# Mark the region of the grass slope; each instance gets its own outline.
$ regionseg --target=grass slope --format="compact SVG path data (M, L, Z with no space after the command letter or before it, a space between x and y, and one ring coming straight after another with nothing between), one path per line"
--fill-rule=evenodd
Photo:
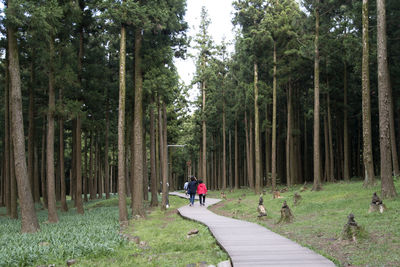
M255 195L253 191L247 189L243 189L232 192L225 191L228 198L215 206L211 209L219 214L258 223L303 245L310 248L334 261L338 266L400 266L400 199L383 200L388 209L384 214L374 213L368 214L369 205L374 191L380 195L380 186L364 189L360 180L355 182L345 183L324 184L323 191L316 192L310 191L312 185L308 185L308 190L301 193L302 199L301 204L293 206L293 196L295 192L300 192L300 186L296 186L281 194L282 198L274 200L269 192L263 197L268 216L261 219L257 218L257 208L259 196ZM340 239L343 227L347 220L348 213L353 213L358 224L364 227L368 234L365 238L361 239L356 243ZM276 224L280 217L280 209L284 200L286 200L294 215L294 221L289 224ZM209 196L220 197L220 192L210 192ZM395 181L396 189L400 189L400 181ZM238 203L239 197L243 200Z
M77 259L77 264L73 266L183 266L187 264L205 261L210 264L215 264L228 258L227 254L219 248L207 228L202 225L182 219L176 212L176 208L188 203L180 198L170 198L171 208L165 212L160 211L159 208L153 209L146 219L131 220L129 226L125 229L124 234L132 236L138 236L147 243L143 246L127 241L119 231L118 212L118 199L115 197L108 200L96 200L85 204L85 215L78 215L74 208L66 213L59 212L60 223L56 224L47 224L47 211L41 209L38 205L38 216L41 228L40 232L33 234L20 234L20 221L8 219L5 215L5 208L0 208L0 266L32 266L54 264L58 266L65 266L66 259ZM191 239L186 238L186 232L195 228L199 229L199 234Z

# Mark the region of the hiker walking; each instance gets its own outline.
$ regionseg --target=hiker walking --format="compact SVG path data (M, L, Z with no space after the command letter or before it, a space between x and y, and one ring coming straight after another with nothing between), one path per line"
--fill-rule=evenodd
M197 189L197 181L195 177L193 175L190 180L191 180L188 185L188 193L190 196L190 204L188 205L193 206L194 204L194 202Z
M186 181L184 184L184 190L187 197L188 194L188 187L189 181Z
M197 193L199 196L200 206L205 206L205 200L207 192L207 190L206 185L202 182L204 181L200 180L198 182Z

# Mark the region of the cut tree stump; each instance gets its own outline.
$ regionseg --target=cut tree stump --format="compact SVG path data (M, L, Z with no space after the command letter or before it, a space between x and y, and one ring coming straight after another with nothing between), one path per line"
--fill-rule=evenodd
M386 209L386 207L383 203L381 199L377 196L376 192L374 192L373 195L368 212L368 213L377 212L383 213Z
M259 200L259 202L257 210L259 214L258 217L267 216L265 207L263 205L263 198L261 193Z
M274 191L273 196L274 200L276 198L283 198L280 196L280 192L278 191Z
M278 224L283 223L288 223L292 222L292 221L294 217L286 201L284 201L281 210L281 217L279 221L278 220Z
M354 215L351 213L347 216L348 220L346 224L344 226L342 234L342 239L357 242L357 239L362 237L366 234L364 229L360 226L357 223L354 218Z

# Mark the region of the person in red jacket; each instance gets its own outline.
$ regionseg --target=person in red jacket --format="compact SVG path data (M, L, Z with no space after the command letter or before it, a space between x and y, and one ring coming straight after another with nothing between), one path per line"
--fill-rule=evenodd
M205 206L205 198L207 193L207 189L205 184L204 184L202 180L199 180L198 183L197 192L198 196L199 194L200 206Z

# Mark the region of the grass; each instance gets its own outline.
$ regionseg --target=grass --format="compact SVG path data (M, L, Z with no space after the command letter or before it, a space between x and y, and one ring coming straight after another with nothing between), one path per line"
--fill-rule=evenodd
M0 266L33 266L53 264L57 266L65 266L66 260L71 259L77 260L76 266L183 266L187 264L205 261L210 264L215 264L228 258L227 254L220 249L206 227L202 225L182 219L176 212L176 208L185 205L187 201L174 197L170 198L171 207L166 213L157 208L150 210L147 219L131 220L128 226L121 235L118 220L118 200L115 196L107 200L93 200L85 204L85 212L83 216L77 214L75 208L66 213L58 212L60 222L56 224L47 223L47 211L37 204L37 213L40 224L41 230L34 234L20 234L20 220L11 220L4 216L0 217ZM141 245L129 241L125 236L139 236L141 240L146 242ZM193 228L199 229L199 234L191 239L186 238L186 233ZM0 207L0 215L5 214L5 209ZM72 206L71 202L67 203Z
M374 213L368 214L369 205L374 191L380 195L380 185L366 190L362 186L362 180L348 183L325 184L322 191L316 192L310 191L312 185L308 185L309 189L301 193L302 199L301 204L293 206L293 196L295 192L299 192L301 186L296 186L281 194L282 198L274 200L269 192L263 197L268 216L261 219L257 218L257 208L259 196L255 195L253 191L247 189L243 189L232 192L225 191L228 198L212 208L214 212L224 215L258 223L303 245L310 248L334 261L336 265L343 266L351 265L358 266L400 266L400 202L399 198L383 200L388 209L384 214ZM353 213L358 224L365 228L367 235L356 243L340 239L343 227L347 220L348 213ZM286 200L294 215L294 221L289 224L276 224L280 217L280 209L284 200ZM220 197L220 192L210 192L209 196ZM400 181L395 181L396 189L400 189ZM238 201L240 196L241 200L240 205Z
M171 207L166 212L159 209L154 209L145 219L131 220L129 226L125 229L124 234L131 237L138 236L143 244L136 245L133 241L123 248L119 249L112 257L98 257L83 260L78 266L186 266L187 264L205 262L216 265L220 262L228 259L227 254L221 250L212 236L207 227L200 224L182 219L176 212L176 208L187 204L187 201L176 197L170 197L170 203ZM199 229L199 234L191 238L187 238L187 233L193 229Z

